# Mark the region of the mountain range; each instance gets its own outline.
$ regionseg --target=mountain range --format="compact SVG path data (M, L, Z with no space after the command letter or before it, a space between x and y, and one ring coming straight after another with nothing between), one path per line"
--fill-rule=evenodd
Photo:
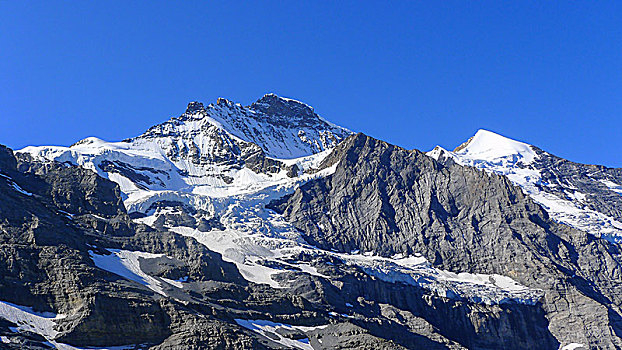
M192 101L181 115L147 129L142 135L115 143L89 137L68 147L38 146L15 150L0 148L0 348L15 349L152 349L622 349L622 169L574 163L527 144L482 129L453 151L437 147L427 153L407 149L331 124L303 102L268 94L246 107L222 98L208 105Z

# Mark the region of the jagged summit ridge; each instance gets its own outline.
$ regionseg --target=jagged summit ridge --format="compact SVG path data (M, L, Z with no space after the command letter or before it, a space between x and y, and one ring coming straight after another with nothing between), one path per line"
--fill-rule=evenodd
M185 112L185 114L190 115L200 112L205 110L203 103L197 101L193 101L189 103Z
M265 95L250 106L250 108L256 111L280 120L283 122L287 122L296 124L300 126L311 126L325 123L325 121L316 114L311 106L296 100L280 97L272 93L270 93Z
M189 103L185 113L179 117L175 117L161 124L152 127L142 135L129 141L140 139L174 136L185 133L190 136L199 134L211 127L221 129L231 136L241 141L254 143L264 150L269 157L289 159L311 155L333 147L352 132L328 122L315 113L313 108L301 102L271 94L267 94L249 106L245 106L220 97L216 103L205 106L197 101Z

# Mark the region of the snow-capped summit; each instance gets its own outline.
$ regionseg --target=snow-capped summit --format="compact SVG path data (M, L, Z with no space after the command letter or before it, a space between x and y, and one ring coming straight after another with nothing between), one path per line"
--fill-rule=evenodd
M435 147L428 155L438 160L449 158L460 164L507 176L512 182L521 187L523 191L544 207L555 220L594 234L615 240L622 240L622 215L617 208L622 205L622 198L616 190L622 182L618 169L612 169L601 166L578 164L553 155L534 146L508 138L487 130L479 129L475 135L452 151L448 151L440 146Z
M213 127L240 141L250 142L258 146L270 157L286 159L296 158L311 155L333 147L352 132L328 122L316 114L310 106L294 100L280 97L274 94L267 94L249 106L243 106L220 97L215 104L211 104L206 107L201 102L191 102L182 116L173 118L148 130L142 135L131 140L175 136L185 133L194 135L199 135Z
M467 157L475 159L485 159L491 161L503 158L511 157L515 157L524 164L528 164L533 161L536 155L531 146L522 142L516 141L487 130L481 129L466 142L456 148L454 153Z
M52 146L28 147L21 151L39 157L83 166L119 183L123 192L129 195L146 190L172 190L199 191L203 193L226 193L233 188L245 187L262 182L262 177L287 174L294 177L297 171L292 165L296 161L280 161L310 156L332 148L349 135L350 131L330 123L317 115L311 107L303 103L269 93L248 107L222 98L206 106L200 102L190 102L184 113L152 127L139 136L119 142L108 142L93 138L82 140L69 147L56 147Z
M441 156L451 158L460 164L467 165L483 169L488 169L495 168L497 172L504 175L508 175L507 169L518 167L523 167L531 163L536 159L537 155L534 149L531 145L517 141L484 129L479 129L476 134L460 145L452 151L448 151L440 146L436 146L433 150L426 154L438 160Z

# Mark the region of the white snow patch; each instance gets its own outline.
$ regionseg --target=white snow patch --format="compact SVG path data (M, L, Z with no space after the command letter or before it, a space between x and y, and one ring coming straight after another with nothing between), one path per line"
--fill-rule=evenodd
M137 349L136 345L112 346L114 347L77 347L62 343L59 343L54 341L50 341L49 344L60 350L128 350Z
M302 270L304 272L314 276L325 278L329 278L331 277L322 274L317 271L317 268L314 267L308 264L297 264L294 266L296 266Z
M614 241L622 237L622 223L607 215L581 206L574 202L562 199L552 194L541 191L533 190L526 186L522 189L546 209L554 220L587 232L593 233L604 238L610 238Z
M622 195L622 185L620 185L612 181L608 180L601 180L601 182L605 185L611 190L617 193Z
M47 339L52 339L56 337L59 332L54 329L57 320L65 318L67 316L61 314L59 315L47 312L43 313L36 312L30 307L16 305L5 301L0 301L0 317L18 325L17 330L21 332L28 331L41 335Z
M169 284L181 289L182 287L183 289L183 283L187 282L189 277L187 276L185 276L176 280L172 280L167 278L162 278L162 280L163 280Z
M100 255L96 254L92 251L88 251L91 257L97 267L143 285L157 293L162 295L166 295L163 289L162 283L165 282L182 289L181 282L174 281L166 279L155 278L142 271L140 267L140 259L150 259L163 257L163 254L156 254L144 252L113 249L107 249L113 254L105 255Z
M32 196L33 194L23 189L8 176L4 174L0 173L0 176L5 178L14 189L19 192L23 194L28 196Z
M533 305L541 298L543 291L529 288L518 283L509 277L496 274L483 274L455 273L438 269L431 266L425 258L420 256L413 256L401 259L387 258L376 256L339 254L340 258L363 269L368 274L386 282L395 283L402 283L425 288L434 292L439 295L451 298L465 298L477 303L494 304L513 302Z
M162 277L161 279L169 284L181 289L183 288L183 282L186 282L187 280L187 276L184 280L184 278L176 280L165 278Z
M296 340L287 338L282 336L276 332L278 329L282 328L290 330L298 330L303 332L307 332L316 329L322 329L328 326L327 325L315 326L316 327L300 326L295 326L287 324L273 322L265 320L251 320L235 319L235 321L238 325L258 333L269 339L287 347L298 349L313 350L313 348L310 344L308 338L305 338Z
M14 189L19 192L23 194L28 196L32 196L33 194L24 190L18 185L14 182L11 183L11 184Z

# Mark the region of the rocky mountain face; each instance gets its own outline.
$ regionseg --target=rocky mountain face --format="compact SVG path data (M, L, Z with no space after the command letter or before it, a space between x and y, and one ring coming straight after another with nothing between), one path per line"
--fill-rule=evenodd
M32 349L123 346L164 349L261 349L310 348L311 344L317 349L378 347L388 349L424 346L461 348L458 344L437 334L432 341L415 333L399 334L393 322L381 313L365 306L355 306L370 315L351 318L337 313L332 303L336 303L341 312L347 312L343 297L328 280L328 275L320 279L313 275L285 272L286 278L292 278L290 291L252 283L242 277L236 267L192 238L132 222L126 212L117 185L87 170L54 162L39 163L27 155L16 156L8 148L0 148L2 176L0 190L2 203L0 304L2 348ZM370 279L359 270L338 260L318 262L324 257L299 257L319 265L339 283L338 279L346 279L349 286L365 289ZM434 334L434 328L422 319L414 323ZM394 287L375 286L381 291ZM412 317L408 312L400 311L406 317ZM388 340L379 334L391 334Z
M590 234L554 222L545 211L506 178L459 165L452 161L440 163L418 151L409 151L360 134L346 140L325 160L323 166L337 165L332 175L308 183L298 188L293 194L272 203L271 207L280 212L312 242L321 248L341 251L362 250L385 256L420 253L436 266L452 271L509 276L526 286L545 291L538 305L546 315L550 332L560 341L588 343L600 348L613 348L622 346L619 338L621 293L620 252L618 245L597 238ZM586 333L579 336L578 328Z
M229 285L246 285L233 265L223 262L219 256L190 240L163 232L157 233L148 227L133 224L125 211L117 185L89 171L76 167L67 167L59 163L37 163L26 157L15 157L9 149L0 148L2 176L0 187L2 210L0 262L1 277L0 286L3 315L8 321L0 330L3 335L3 348L47 348L63 343L92 346L125 345L129 343L164 344L176 327L182 332L185 325L178 320L184 318L208 326L216 321L198 317L180 300L160 298L142 285L97 267L92 260L93 254L111 254L103 246L119 249L166 252L167 259L155 255L149 260L155 275L173 277L182 274L194 279L225 288ZM253 343L252 339L244 339L243 334L232 335L231 342ZM45 345L45 340L55 340L52 344ZM197 344L207 341L198 337Z
M596 348L613 349L622 347L620 251L615 230L620 211L620 170L571 163L534 147L482 131L453 152L437 148L427 154L411 151L330 124L304 103L269 94L247 107L222 99L208 106L192 101L182 115L148 129L143 135L116 143L89 138L68 147L29 147L16 153L2 146L0 153L0 348L23 349L129 348L186 349L554 349Z

